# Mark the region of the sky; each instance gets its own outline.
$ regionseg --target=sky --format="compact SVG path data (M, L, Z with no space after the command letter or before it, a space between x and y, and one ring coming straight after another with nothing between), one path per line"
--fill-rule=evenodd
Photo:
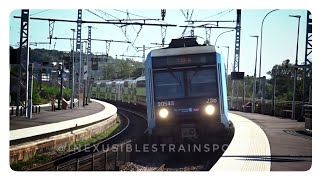
M265 76L268 71L276 64L281 64L285 59L289 59L293 63L295 60L298 24L298 19L289 17L289 15L301 15L298 57L299 64L303 63L305 54L306 26L306 18L307 10L281 9L271 13L266 17L263 28L262 40L263 42L261 70L261 76ZM150 43L161 43L161 27L157 26L143 26L139 32L140 26L129 26L121 28L118 26L110 24L82 24L82 38L87 40L88 34L88 26L92 25L92 38L135 42L133 46L126 43L111 43L109 54L114 57L122 55L133 56L142 56L142 49L135 50L132 46L139 47L156 47ZM244 71L246 75L253 76L256 56L256 38L249 37L255 35L260 36L261 24L263 18L271 9L243 9L241 17L241 32L240 71ZM144 18L161 19L160 9L83 9L83 13L82 20L95 21L104 21L104 19L128 19L127 12L128 10L130 19ZM226 60L228 56L227 49L221 46L229 46L228 73L232 71L234 60L235 36L235 31L220 34L230 29L218 29L216 28L211 30L211 36L210 41L213 46L216 43ZM193 11L191 20L236 20L236 9L189 9L189 14ZM52 18L61 19L76 20L77 16L77 9L30 9L30 17ZM49 42L49 21L30 20L30 42ZM20 16L22 10L18 9L11 12L9 17L10 27L10 45L16 47L19 41L20 25L20 20L12 16ZM147 23L165 23L179 25L177 26L187 25L186 19L180 9L167 9L164 21L147 21ZM53 37L61 37L72 38L72 28L76 29L76 23L56 22L54 26ZM39 48L52 49L64 51L70 51L72 42L69 40L53 40L51 45L46 44L44 45L31 46L31 48ZM168 27L166 33L165 44L170 43L171 39L181 37L184 27ZM92 41L91 52L100 54L106 52L106 42ZM198 36L197 43L203 43L206 37L205 28L196 28L193 33ZM257 76L259 75L260 47L260 38L259 36L258 49ZM220 26L234 27L236 23L221 23ZM186 35L190 35L191 28L186 29ZM194 25L200 25L205 23L197 23ZM98 10L101 10L108 15L102 13ZM134 59L141 61L141 58ZM152 49L148 49L146 53Z

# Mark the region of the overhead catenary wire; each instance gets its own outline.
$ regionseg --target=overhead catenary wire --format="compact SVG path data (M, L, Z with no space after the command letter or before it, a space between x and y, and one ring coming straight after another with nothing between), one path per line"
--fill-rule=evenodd
M131 20L130 17L129 11L127 9L127 17L130 21ZM132 26L135 32L138 33L134 26Z
M180 9L181 12L187 21L190 21L192 17L194 10L193 8L189 17L189 9L186 10ZM185 27L181 35L181 37L184 37L186 33L185 33L188 27ZM188 22L188 26L189 25L194 23ZM193 33L193 29L189 32L191 32L192 35Z
M219 18L235 10L233 9L232 9L228 11L219 15L217 18Z
M98 9L95 10L101 12L102 12L102 13L115 19L120 20L119 18L108 13L102 10Z
M151 19L151 18L139 15L132 13L128 13L134 16L141 17L142 18ZM112 10L120 12L127 14L127 12L121 10L115 9ZM164 23L163 22L165 21L157 20L153 20L156 21ZM165 23L167 24L166 21Z
M201 21L212 17L216 16L223 14L224 15L226 15L222 13L228 13L234 10L232 9L230 10L225 10L213 15L209 16L205 18L201 19ZM220 16L220 17L221 17L222 16Z
M117 27L120 28L125 37L128 41L132 42L131 40L124 31L121 27L120 25L113 24ZM98 9L95 11L97 11L102 14L106 16L108 16L115 17L116 19L120 19L116 17L115 16L111 15L108 13L107 13L104 11ZM89 10L86 10L89 12L106 21L108 21L108 20L101 16ZM132 44L131 42L131 46L133 46L136 50L136 48L133 43L135 42L136 38ZM128 45L125 52L127 52L129 50L129 46Z
M142 25L140 25L140 28L138 32L134 27L133 25L133 28L137 34L134 40L132 41L131 40L127 35L126 30L122 30L124 29L120 26L116 26L120 28L124 35L127 39L128 41L132 42L131 44L131 46L135 49L136 53L138 51L135 45L134 45L142 29ZM119 20L120 20L120 19L110 14L105 12L105 11L97 9L99 10L96 10L105 15L107 15L113 17ZM131 14L133 13L129 13L128 9L126 13L127 15L127 19L130 20L130 14ZM126 51L124 53L128 52L130 48L130 46L127 46Z
M138 51L138 50L136 46L134 46L135 43L142 29L142 27L141 25L139 30L140 31L138 31L136 36L134 40L131 44L133 48L134 48L137 53ZM130 49L128 45L127 49L123 54L127 52L128 52L129 48Z
M49 11L50 10L52 9L47 9L45 10L31 14L30 16L31 16L45 12Z
M166 26L164 27L171 26L175 26L176 28L176 25L168 24L163 24L166 23L162 21L158 21L162 23L161 24L157 23L146 23L147 19L146 21L145 19L143 23L139 22L126 22L124 23L119 20L119 23L116 19L114 23L112 19L108 22L90 21L82 20L82 23L89 23L108 24L112 24L117 26L118 27L122 27L121 24L125 24L125 26L131 25L140 25L140 29L138 33L137 30L138 29L133 27L133 30L137 32L137 34L135 37L133 42L136 42L141 30L141 27L144 25L155 26ZM45 20L49 21L66 22L71 22L73 23L77 21L72 20L59 19L47 18L39 18L33 17L29 19L36 20ZM102 15L96 12L94 12L91 10L86 10L89 12L100 18L102 18L106 21L108 20ZM141 17L145 17L136 14L130 13L127 9L127 12L125 12L127 15L132 15ZM135 47L135 43L131 43L132 47L137 51L137 48ZM34 13L35 14L43 13L49 10L46 10L42 11ZM113 17L116 17L108 13L106 15ZM133 21L132 16L131 17L129 16L129 20ZM22 18L17 16L16 16L13 18ZM53 47L49 45L49 49L51 49ZM126 38L130 41L129 37L126 36ZM103 11L99 10L97 10L101 13ZM142 19L138 19L136 20L140 20ZM117 10L120 11L122 10Z
M85 10L98 17L106 21L110 21L101 16L88 9L85 9ZM118 25L114 24L115 25L118 27L120 27Z

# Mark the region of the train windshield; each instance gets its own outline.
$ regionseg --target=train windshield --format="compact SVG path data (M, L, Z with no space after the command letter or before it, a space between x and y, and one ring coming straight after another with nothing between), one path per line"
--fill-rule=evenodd
M216 70L215 68L212 68L208 69L195 69L189 70L185 73L187 73L187 87L188 97L195 97L212 96L217 97L218 95L217 85Z
M217 83L216 70L215 68L195 68L191 69L175 70L163 71L159 71L155 72L154 77L155 97L157 100L168 99L184 98L193 97L206 97L210 96L217 97L218 95Z
M155 93L156 99L160 100L161 99L181 98L185 97L184 89L183 72L181 71L162 71L164 72L159 72L155 73L154 77L155 85Z

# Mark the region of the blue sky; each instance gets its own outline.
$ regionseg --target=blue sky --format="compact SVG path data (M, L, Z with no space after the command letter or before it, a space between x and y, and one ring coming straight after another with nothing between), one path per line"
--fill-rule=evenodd
M264 23L263 34L262 68L261 72L262 76L273 67L274 64L280 64L283 60L288 59L294 62L295 58L298 20L288 15L301 15L299 45L299 63L304 62L306 17L307 10L299 10L281 9L268 15ZM252 35L260 35L260 28L263 17L272 9L246 10L242 10L242 19L240 65L240 71L244 71L246 75L253 75L255 58L256 42L255 38L249 37ZM137 38L136 36L140 26L127 26L126 33L130 41L136 40L134 45L138 47L142 47L142 45L153 46L149 43L161 43L161 27L143 26ZM82 38L87 38L88 28L89 25L93 26L92 33L92 38L101 39L127 40L120 28L114 25L87 24L83 24L82 29ZM236 20L236 10L228 9L194 9L192 20ZM77 20L77 9L62 10L52 9L45 11L47 9L30 9L31 17L38 17ZM48 42L49 26L48 21L42 21L30 20L30 42ZM229 59L229 72L231 72L234 56L235 31L222 34L217 41L217 46L230 46ZM137 52L131 45L122 43L112 43L109 54L114 57L117 55L129 55L142 56L142 51ZM20 20L12 18L15 15L20 16L20 10L11 11L10 18L10 45L16 46L19 40ZM72 33L71 28L76 28L76 23L55 22L53 37L65 37L72 38ZM185 18L179 9L167 9L166 16L164 22L171 24L182 25L186 25ZM139 15L144 17L160 19L160 9L128 9L131 18L142 18L134 15ZM53 49L67 51L71 50L71 42L67 40L53 40L52 45L46 45L30 46L33 48L40 48ZM100 14L96 9L89 9L93 12L102 16L106 19L112 19L115 17L122 19L126 19L128 14L111 9L104 9L103 11L111 15L108 16ZM180 37L184 28L174 27L168 27L166 35L165 43L169 43L171 39ZM92 52L99 53L105 52L105 42L92 41ZM104 20L94 15L87 10L83 8L83 20L103 21ZM212 29L210 41L214 44L218 35L229 29ZM198 38L198 43L203 43L205 36L205 30L197 28L194 34L203 38ZM227 48L220 48L221 52L227 57ZM224 23L219 26L234 26L234 23ZM258 64L259 62L259 50L258 48ZM187 29L187 35L191 29ZM125 12L126 9L119 9ZM150 23L155 23L155 21L150 21ZM135 60L141 60L139 57Z

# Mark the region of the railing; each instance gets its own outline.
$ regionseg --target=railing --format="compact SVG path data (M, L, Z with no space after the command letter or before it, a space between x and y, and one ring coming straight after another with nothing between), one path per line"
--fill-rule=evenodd
M21 116L25 115L27 109L25 107L21 106L19 106L18 111L18 115ZM32 113L40 113L41 109L40 111L40 106L38 105L33 105L32 108ZM9 111L10 116L11 116L15 115L17 110L15 109L17 108L12 106Z
M277 117L291 118L292 110L292 101L275 101L275 112L273 112L272 100L266 100L262 101L260 100L256 100L255 105L255 113L259 113L261 114L279 116ZM247 98L243 101L243 97L239 97L238 102L239 100L239 105L240 109L238 110L245 112L252 112L252 98ZM304 107L302 102L296 101L295 112L295 116L297 120L302 121L304 120ZM231 97L228 97L228 101L229 109L231 108L230 105ZM234 107L237 107L236 101L236 97L234 97Z
M109 149L92 154L88 155L84 157L66 162L62 164L56 165L55 166L54 162L46 164L40 167L32 169L29 170L32 171L118 171L122 165L123 165L130 160L130 152L126 152L126 145L130 144L132 142L127 142L125 143L117 146L117 148L113 147Z
M307 104L309 105L304 105L304 113L305 125L305 129L308 130L312 130L312 105Z

